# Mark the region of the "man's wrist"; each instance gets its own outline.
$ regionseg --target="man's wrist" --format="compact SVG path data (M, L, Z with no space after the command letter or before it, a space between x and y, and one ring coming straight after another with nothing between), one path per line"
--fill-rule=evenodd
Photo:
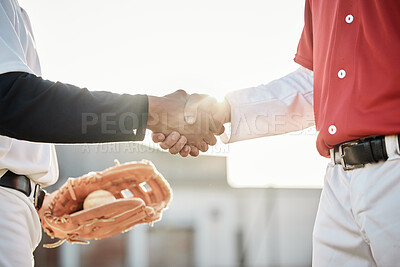
M147 128L153 131L155 126L159 121L160 116L162 112L162 98L160 97L152 96L148 96L148 113Z

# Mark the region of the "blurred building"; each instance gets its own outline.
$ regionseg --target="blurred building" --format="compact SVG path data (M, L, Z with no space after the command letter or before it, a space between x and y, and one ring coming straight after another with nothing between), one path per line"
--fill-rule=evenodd
M174 267L224 267L247 266L251 267L284 266L311 266L311 250L312 230L321 191L317 189L248 189L239 189L230 187L227 182L226 158L221 156L201 156L197 158L182 158L135 143L115 143L99 145L67 145L57 146L61 180L47 191L52 192L69 177L77 177L92 170L100 170L114 165L114 159L124 162L145 159L151 160L170 183L173 189L174 197L169 209L164 212L163 219L152 227L145 225L136 226L130 231L107 239L92 241L88 246L64 244L56 249L38 248L35 252L35 264L40 267L53 266L71 267L80 266L94 266ZM56 242L43 234L43 244ZM260 173L261 178L268 173Z

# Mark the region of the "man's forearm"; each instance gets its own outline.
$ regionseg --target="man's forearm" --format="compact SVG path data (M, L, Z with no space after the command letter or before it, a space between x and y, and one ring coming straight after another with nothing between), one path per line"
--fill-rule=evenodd
M268 84L232 92L225 97L230 104L231 112L231 134L229 139L224 138L224 142L233 142L255 138L286 133L289 132L301 130L314 125L313 108L313 76L312 71L301 67L300 69Z
M147 124L148 100L147 95L121 95L108 92L90 91L72 85L48 81L31 74L14 72L0 75L0 134L18 139L38 142L61 143L81 143L127 141L143 140Z

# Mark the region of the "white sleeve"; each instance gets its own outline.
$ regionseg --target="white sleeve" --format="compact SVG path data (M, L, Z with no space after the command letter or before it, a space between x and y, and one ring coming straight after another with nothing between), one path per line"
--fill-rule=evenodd
M281 134L301 130L309 127L315 125L313 107L313 72L301 66L299 69L279 79L264 85L240 90L229 93L226 97L231 107L231 122L230 137L225 134L220 137L224 143L228 143L255 138Z
M34 71L28 66L29 64L27 56L34 52L28 44L31 44L33 37L25 25L24 19L18 6L17 7L13 1L0 1L0 74L8 72L17 71L26 72L34 74Z
M16 0L0 0L0 74L17 71L40 75L40 65L28 16L21 8ZM36 143L19 140L0 135L0 177L8 170L28 176L33 182L41 184L43 186L54 184L58 178L58 164L54 145L43 143Z

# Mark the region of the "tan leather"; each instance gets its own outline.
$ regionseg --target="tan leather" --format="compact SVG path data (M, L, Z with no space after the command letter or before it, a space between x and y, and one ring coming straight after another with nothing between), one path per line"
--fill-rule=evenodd
M112 236L118 233L127 231L137 224L148 223L152 224L161 219L162 211L167 208L172 198L172 191L168 183L149 160L116 165L101 172L92 172L78 178L71 178L58 190L46 196L42 207L39 211L39 215L43 229L50 237L61 239L56 243L44 247L55 247L66 241L70 243L86 243L91 239L100 239ZM100 189L107 190L115 196L115 201L84 210L82 208L84 200L89 193ZM134 195L125 198L121 192L127 189Z

